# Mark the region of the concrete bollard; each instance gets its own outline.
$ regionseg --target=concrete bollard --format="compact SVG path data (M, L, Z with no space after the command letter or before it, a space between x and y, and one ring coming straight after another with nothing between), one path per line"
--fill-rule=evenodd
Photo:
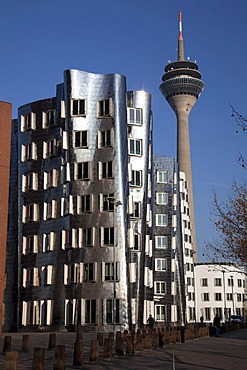
M127 341L127 337L129 334L128 330L124 330L123 335L123 339L125 343Z
M54 366L53 370L64 370L65 368L65 345L56 345L55 349Z
M159 338L158 333L154 332L152 336L152 347L153 349L157 349L158 348L158 344Z
M142 352L143 350L142 338L142 334L137 334L136 336L135 351Z
M117 356L122 356L124 355L123 344L123 339L122 337L118 335L117 334L115 348L115 352ZM121 335L121 333L119 334Z
M109 338L105 338L104 343L103 359L104 358L111 358L112 356L112 340Z
M159 346L160 348L164 347L165 343L165 335L163 331L160 331L159 334L158 338L159 336Z
M91 340L90 353L90 361L93 362L97 362L99 359L99 344L98 340Z
M132 336L128 335L126 338L126 354L134 354L134 345L133 341Z
M28 334L24 334L22 338L22 342L21 351L29 351L29 336Z
M144 349L151 349L152 347L151 335L150 333L146 333L144 339Z
M33 370L45 370L45 349L43 348L34 348L33 356L32 369Z
M48 349L52 349L56 347L56 335L55 333L51 333L50 332L49 337Z
M3 353L8 352L12 351L11 350L11 336L5 336L4 339L3 349Z
M83 363L83 343L80 341L76 341L74 344L74 351L73 362L73 366L81 366Z
M103 346L103 342L104 344L103 339L103 333L99 332L97 332L97 339L99 343L99 346Z
M18 368L18 352L14 351L6 351L5 360L5 365L4 370L17 370Z

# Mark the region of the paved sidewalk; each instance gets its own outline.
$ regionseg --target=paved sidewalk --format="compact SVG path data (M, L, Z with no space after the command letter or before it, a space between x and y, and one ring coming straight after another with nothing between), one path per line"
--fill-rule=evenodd
M204 337L181 344L181 343L167 345L163 348L155 350L145 350L134 355L127 355L119 357L114 356L112 359L103 359L102 348L101 350L99 363L89 362L90 341L97 338L95 333L83 333L84 357L84 365L78 369L91 370L99 370L104 369L108 370L123 369L154 369L177 370L247 370L247 329L240 330L222 334L221 337ZM33 347L39 347L46 348L45 355L45 370L53 370L54 353L54 349L48 350L49 333L30 333L30 350L27 352L20 352L21 346L22 334L18 333L11 334L12 340L12 350L19 352L18 370L28 370L32 368ZM66 369L75 369L72 365L73 361L73 350L75 339L75 333L57 333L56 344L65 344L66 348ZM2 352L4 337L3 333L0 343L0 369L4 369L5 356Z

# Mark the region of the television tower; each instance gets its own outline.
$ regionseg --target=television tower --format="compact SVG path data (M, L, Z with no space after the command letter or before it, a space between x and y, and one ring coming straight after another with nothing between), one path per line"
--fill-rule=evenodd
M178 50L178 60L167 64L165 68L165 73L162 78L162 83L160 86L160 90L176 114L177 120L177 159L179 170L185 173L188 189L192 239L192 247L195 253L196 251L196 234L195 229L193 195L192 176L190 152L189 121L189 116L190 112L200 95L204 87L204 84L201 79L201 75L199 71L196 62L184 59L184 44L182 32L182 13L179 11L179 27Z

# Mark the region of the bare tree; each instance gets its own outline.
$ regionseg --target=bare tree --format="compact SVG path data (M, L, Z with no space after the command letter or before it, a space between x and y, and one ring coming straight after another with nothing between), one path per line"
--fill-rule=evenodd
M247 134L247 117L242 115L237 111L234 108L230 102L229 103L231 107L232 111L231 118L232 116L236 123L236 132L242 131L243 133ZM241 154L240 153L239 160L239 161L242 167L247 168L247 161L245 157Z
M246 184L242 185L237 185L235 181L232 186L231 191L228 195L225 201L220 202L217 197L216 193L214 191L213 207L211 212L212 216L211 220L212 220L218 233L218 239L212 243L208 243L206 247L210 251L214 253L215 260L224 258L226 261L247 263L247 188Z

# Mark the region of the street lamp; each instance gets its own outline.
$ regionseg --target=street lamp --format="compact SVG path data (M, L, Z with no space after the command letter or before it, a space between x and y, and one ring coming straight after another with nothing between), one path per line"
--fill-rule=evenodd
M224 321L226 322L227 319L226 314L226 301L225 286L225 270L222 270L223 278L223 296L224 302L223 300L224 304Z
M116 201L114 197L107 197L107 201L108 199L114 205L113 214L113 223L114 235L113 254L113 331L115 336L116 326L116 281L117 277L116 270L116 247L118 242L118 238L117 229L118 231L115 214L118 206L122 205L121 201Z
M234 295L233 290L233 276L232 275L230 276L231 280L232 294L232 299L233 313L232 313L234 316L235 312L234 301L234 297L233 293Z

